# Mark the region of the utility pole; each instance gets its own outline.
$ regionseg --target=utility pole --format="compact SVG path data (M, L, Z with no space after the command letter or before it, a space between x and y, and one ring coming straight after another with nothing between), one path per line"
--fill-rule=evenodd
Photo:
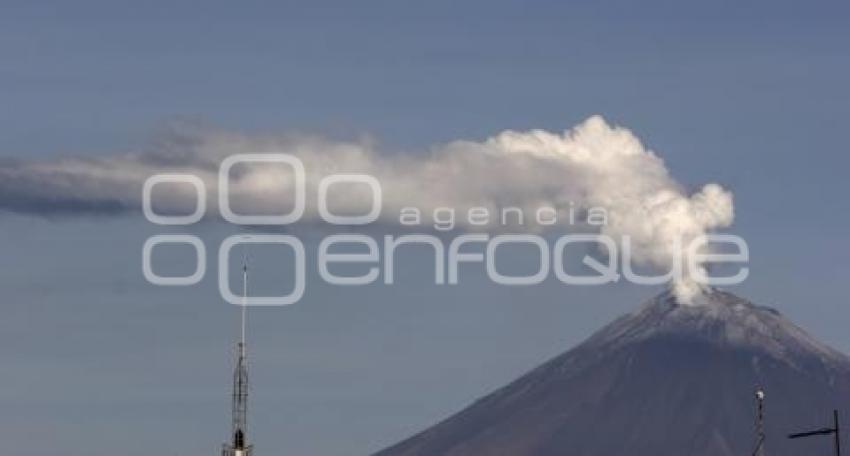
M838 410L833 410L833 427L828 427L810 431L792 434L787 437L790 439L802 438L819 435L834 435L834 447L836 456L841 456L840 443L840 430L839 425Z

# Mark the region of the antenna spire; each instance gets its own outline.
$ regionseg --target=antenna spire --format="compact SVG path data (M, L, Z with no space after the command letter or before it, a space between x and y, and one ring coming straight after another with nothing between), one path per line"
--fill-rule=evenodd
M233 381L232 404L232 442L223 444L222 456L251 456L253 446L247 443L247 411L248 385L248 374L246 350L246 316L248 293L248 268L247 253L243 257L242 271L243 275L243 297L241 305L241 325L240 338L237 344L237 360L234 372Z
M246 315L248 291L248 271L247 254L243 256L243 297L241 307L241 343L242 353L244 357L246 333Z

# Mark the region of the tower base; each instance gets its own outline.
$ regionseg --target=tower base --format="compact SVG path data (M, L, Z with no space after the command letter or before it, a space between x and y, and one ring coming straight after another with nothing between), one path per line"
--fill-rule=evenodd
M251 456L253 452L253 446L251 445L241 448L235 448L228 444L223 444L221 456Z

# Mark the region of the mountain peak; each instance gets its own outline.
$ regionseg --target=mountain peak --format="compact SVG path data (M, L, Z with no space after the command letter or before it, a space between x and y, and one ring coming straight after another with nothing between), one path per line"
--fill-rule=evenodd
M808 358L813 355L824 361L846 361L848 357L818 341L786 318L775 309L757 305L732 293L716 289L709 289L704 292L694 304L681 304L670 291L660 294L646 302L635 311L616 320L589 339L585 344L599 348L610 348L656 338L680 338L723 346L750 349L760 352L765 352L777 358L793 362L795 358L802 356Z
M634 456L684 455L697 456L731 456L750 453L755 437L753 431L755 387L767 392L766 447L773 456L820 453L825 441L787 441L785 434L821 422L831 409L850 410L850 358L819 342L777 312L724 291L712 289L706 291L697 305L680 303L668 292L654 297L629 314L609 324L580 345L552 359L427 430L381 452L378 456L464 456L474 454L495 454L519 456L551 456L569 454L592 456L627 454Z

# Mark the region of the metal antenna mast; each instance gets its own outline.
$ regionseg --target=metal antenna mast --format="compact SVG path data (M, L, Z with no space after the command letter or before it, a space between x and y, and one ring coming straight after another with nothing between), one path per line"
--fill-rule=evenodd
M248 289L248 274L247 255L243 259L243 298L241 306L241 332L240 339L237 345L237 361L234 372L232 400L232 441L223 445L222 456L251 456L253 445L246 444L247 421L248 376L246 350L246 316Z
M765 392L760 388L758 388L755 393L757 405L756 426L756 444L752 454L754 456L765 456L764 441L765 443L764 414L764 406Z

